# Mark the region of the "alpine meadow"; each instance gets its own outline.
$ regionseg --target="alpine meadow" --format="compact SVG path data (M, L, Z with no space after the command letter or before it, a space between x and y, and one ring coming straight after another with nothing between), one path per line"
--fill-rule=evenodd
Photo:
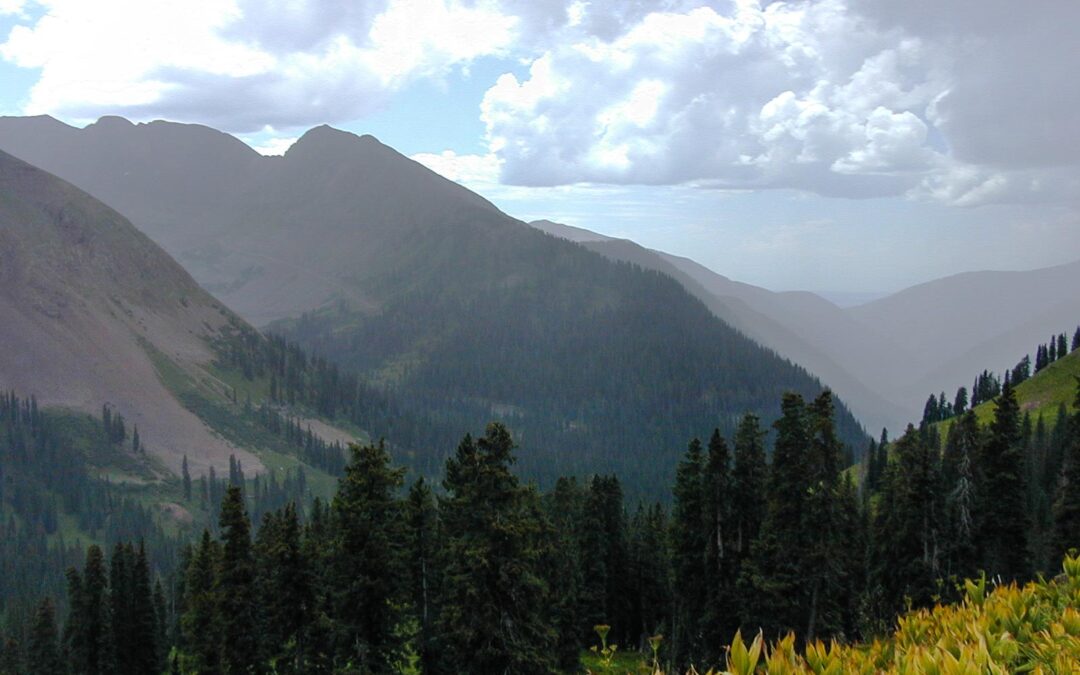
M1080 5L1064 2L829 0L374 0L364 3L234 0L0 0L0 630L0 675L534 675L1059 674L1080 672L1080 100L1076 36Z

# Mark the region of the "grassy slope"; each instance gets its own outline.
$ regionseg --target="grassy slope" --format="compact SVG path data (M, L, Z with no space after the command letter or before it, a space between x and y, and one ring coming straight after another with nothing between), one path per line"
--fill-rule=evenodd
M1077 379L1080 375L1080 349L1056 361L1016 387L1017 398L1022 412L1027 413L1035 420L1041 415L1049 428L1055 423L1059 407L1064 404L1067 409L1071 409L1077 393ZM974 407L980 425L986 426L992 421L995 407L992 400ZM941 438L946 438L953 421L948 420L939 424L938 429Z

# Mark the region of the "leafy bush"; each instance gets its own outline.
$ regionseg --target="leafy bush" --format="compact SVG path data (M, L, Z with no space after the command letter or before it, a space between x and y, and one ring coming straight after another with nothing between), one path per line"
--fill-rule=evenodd
M1050 581L1042 580L1019 587L1013 583L988 590L986 577L965 581L963 602L911 612L901 617L891 638L864 644L810 643L800 654L793 634L766 647L760 634L748 645L737 633L727 653L727 670L713 675L792 675L808 673L820 675L895 673L905 675L968 675L1022 673L1080 673L1080 557L1069 555L1063 562L1064 573Z

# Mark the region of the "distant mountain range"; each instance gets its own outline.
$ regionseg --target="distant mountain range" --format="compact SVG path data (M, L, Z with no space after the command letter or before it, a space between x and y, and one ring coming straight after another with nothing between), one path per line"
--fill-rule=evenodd
M743 411L771 420L777 414L780 394L788 389L815 396L823 385L777 354L761 348L722 321L668 276L613 262L511 218L480 197L374 140L322 127L309 131L282 157L262 157L236 139L204 127L158 122L137 125L109 117L81 130L47 118L0 118L0 147L72 182L119 210L181 262L204 287L250 322L267 325L334 359L462 433L498 417L508 422L523 446L521 466L537 476L615 470L638 489L665 486L687 441L718 426L730 431ZM837 416L843 438L857 448L867 438L842 403ZM457 440L446 438L446 454Z
M1080 323L1080 294L1074 291L1080 280L1080 262L1033 271L965 273L933 281L859 305L843 309L811 292L773 292L729 279L689 260L575 227L538 220L532 226L577 243L612 259L629 261L671 275L715 313L759 343L800 364L832 386L869 428L886 426L895 431L921 416L922 407L930 393L944 391L951 397L959 385L970 388L972 376L986 368L1001 373L1053 332L1068 330Z

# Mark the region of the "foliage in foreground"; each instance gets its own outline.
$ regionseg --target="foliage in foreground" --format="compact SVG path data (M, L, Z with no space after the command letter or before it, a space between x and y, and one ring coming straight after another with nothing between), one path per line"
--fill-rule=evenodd
M865 644L842 645L815 641L799 653L792 634L766 648L760 633L748 646L738 633L728 651L726 675L748 675L765 672L769 675L893 673L927 675L963 675L1021 673L1080 673L1080 558L1068 555L1063 562L1064 573L1052 581L1039 580L1021 587L1011 583L988 592L986 578L965 582L964 599L959 603L914 611L900 617L894 633L887 639ZM643 671L629 670L624 672L647 672L662 675L658 668ZM591 672L604 672L602 666Z

